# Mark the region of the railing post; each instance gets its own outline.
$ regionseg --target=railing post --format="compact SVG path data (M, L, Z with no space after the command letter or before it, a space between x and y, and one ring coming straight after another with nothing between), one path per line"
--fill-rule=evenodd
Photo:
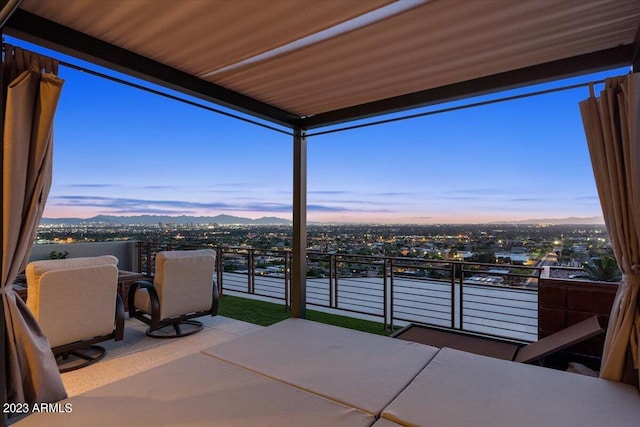
M136 243L137 269L137 271L139 274L142 270L142 242L138 241Z
M254 272L255 274L254 265L254 257L253 259L254 249L250 248L247 253L248 278L247 279L248 293L252 295L255 291L254 284Z
M152 257L151 252L152 254L151 242L147 242L146 249L146 275L147 277L151 277L152 273L152 267L151 263L152 261Z
M388 261L389 274L390 286L390 304L389 308L390 314L390 322L389 320L391 331L394 327L394 276L393 263L393 259L389 258ZM386 276L386 271L385 274Z
M285 309L290 310L290 279L291 257L291 252L286 250L285 254L284 285L285 305Z
M451 323L451 328L455 330L456 307L455 289L456 285L456 265L459 265L452 261L450 265L451 267Z
M223 258L223 254L222 247L218 246L216 249L216 277L219 296L222 297L224 292L223 283L223 265L224 267Z
M334 288L333 292L334 296L334 307L338 309L339 297L339 279L338 260L338 256L334 255L333 262L334 260L334 265L333 270L334 268L333 284Z
M388 309L391 304L388 298L388 283L386 271L387 269L387 262L388 262L387 258L384 258L383 263L383 310L383 328L387 331L388 317ZM389 328L393 331L392 327Z
M459 291L459 329L464 331L464 266L465 265L461 264L460 272Z
M335 275L337 271L335 267L335 254L329 254L329 306L333 308L336 306L336 297L335 293L336 279Z

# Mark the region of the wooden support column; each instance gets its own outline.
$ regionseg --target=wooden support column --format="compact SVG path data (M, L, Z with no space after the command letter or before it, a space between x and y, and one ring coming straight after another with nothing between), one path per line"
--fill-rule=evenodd
M291 277L291 310L293 317L305 318L306 314L306 269L307 228L307 143L305 132L302 128L296 128L294 132L293 145L293 231Z

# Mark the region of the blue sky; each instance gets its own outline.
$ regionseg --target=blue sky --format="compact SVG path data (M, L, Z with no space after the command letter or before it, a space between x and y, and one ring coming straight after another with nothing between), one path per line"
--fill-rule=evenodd
M397 223L470 223L537 218L589 217L602 216L577 103L588 96L588 89L582 88L372 127L312 137L308 141L308 217L309 221ZM121 215L153 214L168 215L207 215L228 214L254 218L268 215L291 219L292 181L292 137L61 66L59 74L66 81L56 116L53 183L44 217L90 217L98 214ZM487 99L623 74L628 70L613 71L481 98ZM425 111L478 101L474 99L417 111ZM6 40L36 51L48 52L20 41ZM54 54L68 62L80 62Z

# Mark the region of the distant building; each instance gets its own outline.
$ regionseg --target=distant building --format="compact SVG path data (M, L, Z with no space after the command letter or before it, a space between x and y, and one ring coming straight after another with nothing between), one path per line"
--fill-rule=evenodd
M513 248L511 252L496 252L495 255L497 261L501 263L509 263L517 265L523 265L528 263L531 258L531 254L529 253L518 251L514 252Z

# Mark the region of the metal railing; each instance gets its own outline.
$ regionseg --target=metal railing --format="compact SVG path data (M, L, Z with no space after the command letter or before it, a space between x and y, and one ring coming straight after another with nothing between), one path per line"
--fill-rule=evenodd
M538 300L537 285L543 268L422 259L325 253L309 251L307 255L307 305L377 319L387 328L410 322L435 325L525 341L537 340L538 324ZM217 251L217 283L220 293L240 293L282 302L287 308L290 304L290 284L291 252L286 250L266 250L244 247L223 247L207 246ZM138 270L150 276L154 269L155 253L162 250L181 250L203 248L189 244L174 245L141 241L138 245Z

